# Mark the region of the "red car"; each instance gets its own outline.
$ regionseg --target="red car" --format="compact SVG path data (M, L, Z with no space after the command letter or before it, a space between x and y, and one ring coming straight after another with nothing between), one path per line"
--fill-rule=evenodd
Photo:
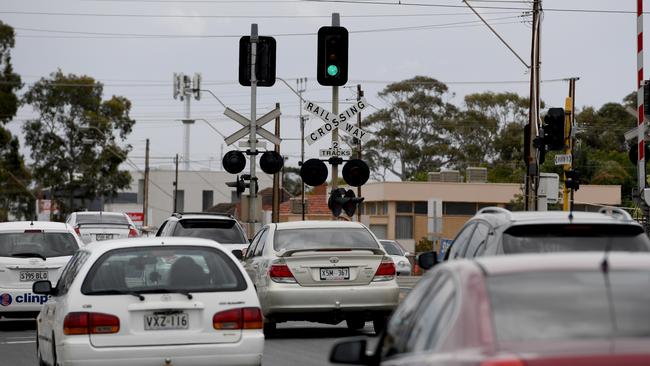
M484 257L474 261L464 260L448 262L435 267L420 281L392 315L385 333L380 337L374 353L367 353L367 340L361 339L344 341L333 346L330 362L368 365L503 366L579 366L650 365L650 254L618 252L585 252Z

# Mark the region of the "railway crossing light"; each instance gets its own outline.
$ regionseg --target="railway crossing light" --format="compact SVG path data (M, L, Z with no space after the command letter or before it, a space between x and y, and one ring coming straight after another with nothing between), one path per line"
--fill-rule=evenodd
M332 211L333 216L337 217L341 215L343 211L347 216L352 217L356 210L359 203L363 202L364 198L362 197L355 197L354 191L350 189L346 190L343 188L339 188L331 191L330 196L328 200L328 208Z
M565 113L563 108L550 108L544 118L544 143L549 151L558 151L564 149L565 138L564 134L565 124Z
M256 48L256 59L255 66L256 72L257 86L264 87L269 87L274 85L276 77L276 42L273 37L265 36L259 36ZM240 38L239 47L239 83L243 86L251 86L251 47L250 36L244 36Z
M304 183L310 186L318 186L322 184L326 181L328 174L327 167L324 162L318 159L309 159L302 164L300 171L300 176Z
M266 151L261 155L260 160L260 166L263 172L270 174L275 174L279 172L283 167L284 161L283 157L278 153L274 151Z
M222 163L223 167L228 173L233 174L237 174L241 172L245 168L246 164L246 159L243 153L237 150L233 150L226 153L223 158Z
M325 86L342 86L346 84L348 79L348 32L346 28L338 26L326 26L320 28L318 32L317 76L319 84Z
M364 197L355 197L355 194L353 190L349 189L350 190L347 190L344 197L346 199L343 205L343 209L347 216L351 217L353 216L357 208L358 204L364 201Z
M226 182L226 185L229 187L235 188L237 193L238 198L245 190L246 186L244 179L237 176L236 180L233 182Z
M348 185L355 187L359 187L363 185L368 181L370 172L368 165L363 161L359 159L350 159L343 167L342 172L343 178Z

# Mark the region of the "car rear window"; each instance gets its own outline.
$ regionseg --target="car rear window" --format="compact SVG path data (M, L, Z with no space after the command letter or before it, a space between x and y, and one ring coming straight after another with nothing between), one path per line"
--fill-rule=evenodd
M214 240L222 244L245 244L247 241L240 227L235 220L194 219L184 219L179 221L174 230L173 236L184 236L201 238Z
M122 215L113 215L105 214L93 213L91 214L77 214L77 218L76 220L78 224L98 224L102 223L107 224L121 224L128 225L129 223L126 217Z
M607 247L613 251L628 251L637 252L650 250L650 241L640 226L634 225L590 224L546 224L542 225L526 225L514 226L506 230L503 235L502 245L504 254L582 251L604 251Z
M294 249L316 249L339 248L379 248L378 244L370 233L364 228L305 228L303 229L289 229L277 230L275 234L274 247L275 251Z
M44 232L35 230L31 232L7 233L0 233L0 256L5 257L37 257L42 256L46 258L52 257L69 256L75 253L79 248L78 244L74 237L71 233L63 232Z
M381 241L381 244L386 251L389 255L396 255L400 256L403 255L403 254L399 248L394 244L390 242Z
M603 339L613 336L620 337L635 337L650 338L650 271L610 271L607 276L610 284L614 312L610 311L606 281L606 275L599 271L589 272L551 272L502 275L489 277L487 281L496 334L499 341L564 340Z
M184 246L155 246L118 249L108 252L98 259L94 264L86 277L82 286L82 294L91 295L118 294L122 292L155 293L180 292L197 292L240 291L246 289L246 283L239 269L227 255L216 248Z

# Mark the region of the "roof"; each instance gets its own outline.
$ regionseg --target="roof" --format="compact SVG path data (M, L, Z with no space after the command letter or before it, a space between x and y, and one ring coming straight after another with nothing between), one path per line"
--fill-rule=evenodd
M138 238L118 239L112 240L91 242L84 247L91 252L105 252L109 250L125 248L137 247L156 246L160 245L169 246L201 246L216 247L226 252L230 252L220 244L215 241L211 240L192 237L142 237Z
M569 212L563 211L509 211L505 209L488 207L479 212L474 218L484 219L495 225L510 224L510 225L541 224L549 224L574 223L578 224L593 223L611 224L620 223L634 225L639 225L636 221L632 220L627 214L619 213L623 210L615 209L613 213L589 212L571 212L571 220L569 217Z
M309 220L305 221L294 221L290 222L278 223L275 230L295 229L308 228L354 228L365 227L360 222L341 221Z
M80 216L83 215L98 215L117 216L127 216L125 213L121 212L117 212L99 211L80 211L74 213Z
M313 188L311 192L305 194L306 208L306 214L311 215L331 215L327 202L328 197L327 194L328 185L325 183L321 185ZM280 206L280 214L292 214L291 206L291 202L290 200L282 202Z
M235 220L230 214L224 213L215 213L206 212L204 213L173 213L170 218L175 218L180 220L185 219L206 219L231 220Z
M537 272L566 271L600 271L605 254L601 252L564 252L566 253L522 254L505 255L497 256L479 257L474 260L488 276L518 273ZM609 252L607 256L610 270L639 270L650 271L650 253L614 252ZM466 265L473 262L469 260L450 261L450 265L457 261L459 265Z
M66 231L71 231L72 229L68 224L59 222L39 221L15 221L13 222L6 222L0 223L0 231L19 231L33 229L49 230Z

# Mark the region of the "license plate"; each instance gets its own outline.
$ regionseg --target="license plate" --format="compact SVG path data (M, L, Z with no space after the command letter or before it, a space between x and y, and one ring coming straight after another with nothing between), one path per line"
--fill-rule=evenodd
M103 240L108 240L113 239L113 234L96 234L96 240L100 241Z
M48 280L48 272L46 271L20 271L20 281L25 282L32 282L42 280Z
M331 268L320 268L320 280L345 280L349 279L349 267L333 267Z
M189 325L189 321L188 314L183 312L178 313L164 314L149 314L145 315L144 322L144 330L165 330L184 329L188 329Z

